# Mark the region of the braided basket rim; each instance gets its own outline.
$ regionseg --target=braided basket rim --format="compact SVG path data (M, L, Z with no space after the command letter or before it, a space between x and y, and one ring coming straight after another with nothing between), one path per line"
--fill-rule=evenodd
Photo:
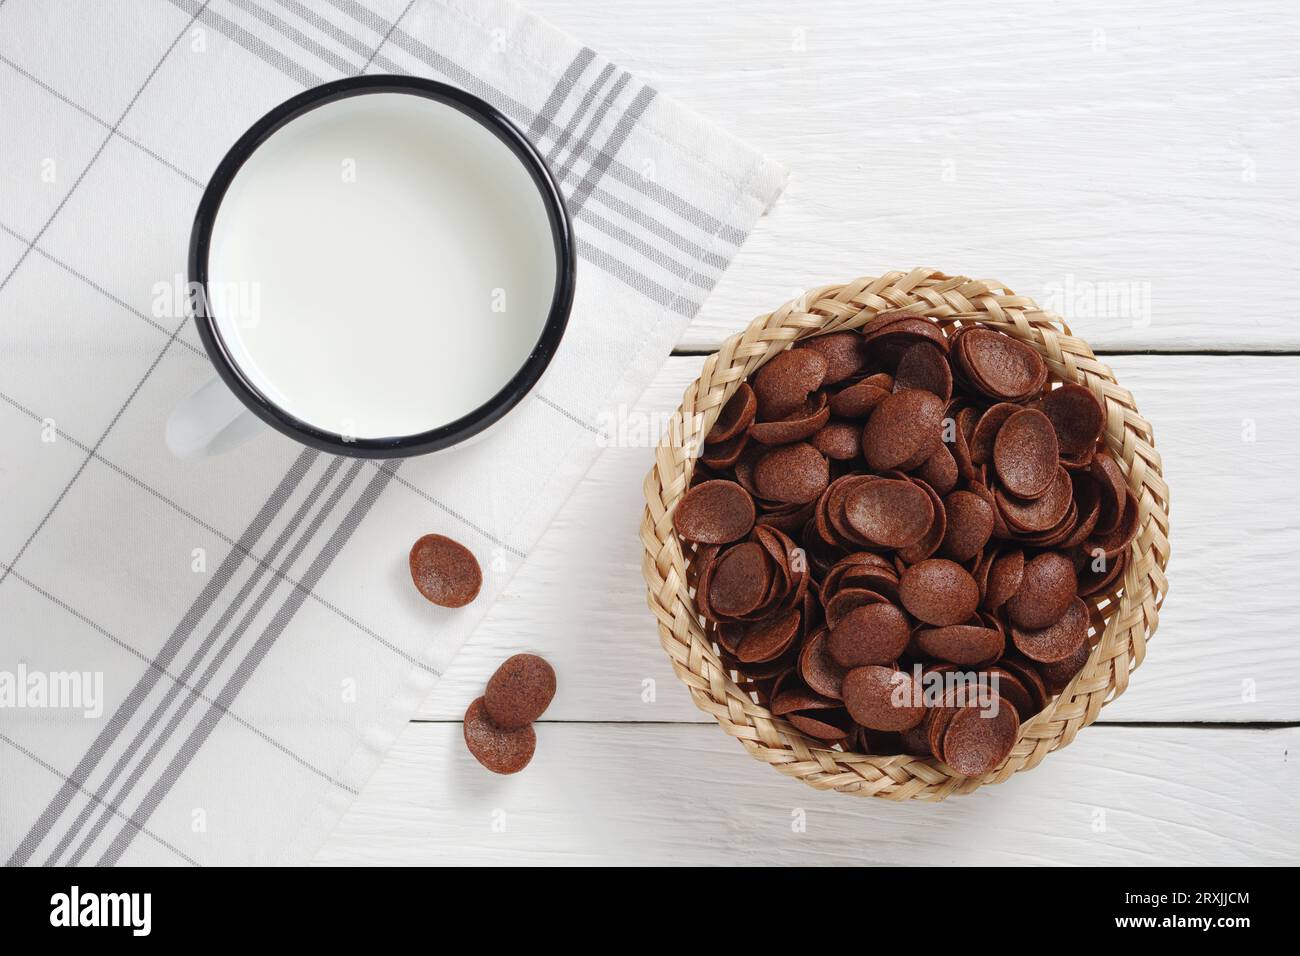
M1125 692L1130 674L1143 662L1167 588L1169 494L1150 424L1140 415L1132 396L1063 319L995 280L975 280L920 267L816 288L757 318L705 360L699 377L688 387L655 452L655 463L644 482L646 505L641 526L644 575L662 646L697 707L709 714L754 757L817 789L897 800L939 801L954 793L964 794L1036 766L1047 754L1069 744L1081 728L1095 722L1102 707ZM1026 342L1043 357L1053 380L1080 383L1091 390L1105 410L1104 441L1121 467L1139 505L1139 533L1129 547L1129 562L1117 587L1089 599L1094 644L1083 668L1044 710L1021 725L1016 745L1001 766L982 777L961 777L934 757L865 755L838 751L807 737L773 714L733 681L704 630L690 591L689 561L672 526L672 511L687 489L702 440L741 381L794 341L817 334L861 328L879 313L903 309L936 319L946 327L978 322Z

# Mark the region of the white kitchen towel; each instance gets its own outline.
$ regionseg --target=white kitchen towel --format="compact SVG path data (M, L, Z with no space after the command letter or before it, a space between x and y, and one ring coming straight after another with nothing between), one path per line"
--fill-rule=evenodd
M636 400L784 180L782 169L514 4L497 0L133 0L105 3L0 0L0 730L0 858L14 864L227 864L303 862L311 857L598 453L602 415ZM420 74L447 81L488 100L529 134L560 178L575 224L580 257L575 308L561 352L539 391L482 443L403 463L343 459L304 449L272 431L226 456L190 463L170 458L161 438L168 411L213 373L178 301L191 219L206 178L230 144L263 112L306 87L359 72ZM423 532L442 532L468 544L486 571L482 597L462 611L434 608L413 590L405 564L408 545Z

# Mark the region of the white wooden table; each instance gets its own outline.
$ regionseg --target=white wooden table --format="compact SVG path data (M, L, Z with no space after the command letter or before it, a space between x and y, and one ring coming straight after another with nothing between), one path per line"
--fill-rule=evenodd
M1126 693L1068 747L1008 783L938 805L898 805L813 792L754 761L693 705L671 672L645 605L637 530L650 446L609 448L319 855L321 863L1295 863L1300 857L1300 533L1295 495L1300 464L1300 179L1300 10L1289 0L1234 5L1085 0L999 4L770 0L704 5L695 0L530 0L531 8L792 167L789 190L753 236L636 411L661 416L673 410L708 349L805 286L921 264L998 279L1055 307L1102 353L1153 424L1173 496L1171 590L1146 662ZM535 763L517 777L495 778L464 752L459 717L500 660L523 649L540 651L557 667L561 689L541 726Z

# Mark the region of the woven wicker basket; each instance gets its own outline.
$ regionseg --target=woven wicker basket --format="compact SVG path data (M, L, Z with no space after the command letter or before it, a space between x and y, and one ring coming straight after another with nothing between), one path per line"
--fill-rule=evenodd
M938 801L1036 766L1048 753L1069 743L1080 729L1095 721L1103 705L1125 691L1130 673L1142 663L1167 586L1169 496L1150 425L1139 414L1130 394L1059 317L997 283L919 269L821 287L758 318L706 360L700 376L688 389L657 450L655 466L645 479L646 508L640 531L645 550L643 569L663 646L697 706L712 716L756 758L818 789L887 798ZM983 778L962 778L934 757L874 756L842 752L803 735L755 701L726 671L695 607L690 561L672 527L672 511L689 486L696 451L738 384L794 340L822 332L861 328L882 312L902 309L929 316L948 326L979 322L1029 343L1043 357L1054 380L1079 383L1091 389L1106 411L1105 441L1120 464L1140 505L1140 529L1119 588L1088 599L1092 614L1091 653L1082 670L1045 709L1022 724L1016 745L1003 765Z

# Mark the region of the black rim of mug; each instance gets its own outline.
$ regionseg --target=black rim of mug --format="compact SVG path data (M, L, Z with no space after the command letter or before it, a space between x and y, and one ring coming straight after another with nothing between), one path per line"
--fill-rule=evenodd
M191 234L188 265L190 289L203 292L194 314L198 334L220 377L249 410L270 426L305 445L335 454L368 458L409 457L433 452L464 441L500 420L534 388L555 355L567 325L574 292L576 263L570 218L561 193L549 168L534 146L516 126L490 104L458 88L423 78L395 75L367 75L338 80L312 88L276 106L248 129L223 157L200 199ZM211 316L208 276L208 258L212 231L223 197L244 163L269 138L288 123L321 106L349 97L384 92L414 94L448 105L480 123L510 149L529 172L546 208L556 255L556 281L548 315L538 341L514 376L485 403L458 419L428 431L402 436L375 438L348 437L319 428L288 413L265 396L236 365Z

